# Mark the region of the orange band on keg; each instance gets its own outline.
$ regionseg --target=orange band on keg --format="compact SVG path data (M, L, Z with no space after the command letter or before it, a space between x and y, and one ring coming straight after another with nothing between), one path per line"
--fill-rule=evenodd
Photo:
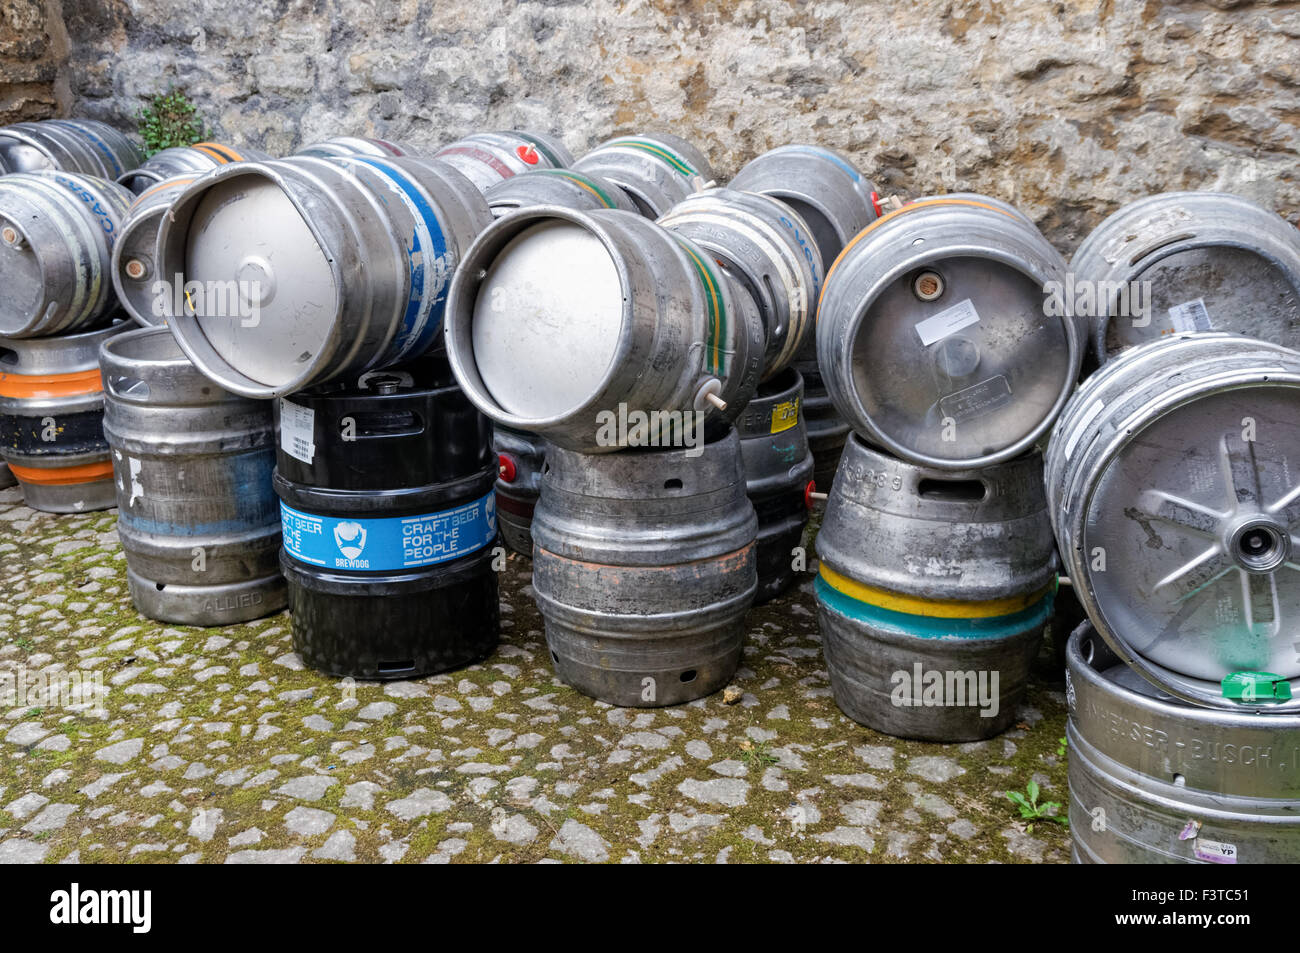
M138 195L133 204L139 204L148 196L156 192L168 189L173 188L179 185L192 183L195 177L175 177L161 181Z
M225 163L242 161L242 156L230 147L215 142L203 142L195 144L191 147Z
M103 388L99 369L95 368L85 371L54 375L23 375L8 373L0 373L0 397L23 399L37 399L75 396L100 392Z
M896 218L907 212L927 207L960 205L976 207L997 212L1015 220L1015 216L1001 208L966 199L951 199L939 197L912 202L888 213L872 222L861 231L845 246L827 271L818 301L817 315L820 316L822 302L831 276L840 262L851 249L877 227L886 222Z
M15 477L24 482L36 485L57 486L96 482L105 479L112 479L113 471L111 460L102 462L65 467L45 468L33 468L10 463L9 467Z

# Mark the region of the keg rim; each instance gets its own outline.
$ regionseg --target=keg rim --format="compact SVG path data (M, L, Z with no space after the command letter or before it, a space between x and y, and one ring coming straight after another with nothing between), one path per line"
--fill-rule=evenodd
M208 340L196 316L166 314L163 318L192 364L204 375L224 389L243 396L261 399L271 399L294 393L324 379L319 373L338 360L334 352L342 334L339 318L345 310L345 296L336 291L344 286L340 258L292 188L287 187L286 177L279 167L285 159L221 165L198 177L175 198L163 218L156 243L155 266L161 270L165 258L185 256L178 251L188 237L193 214L198 203L214 185L241 176L259 177L274 184L291 204L317 243L328 265L335 293L335 306L326 336L312 359L304 365L292 379L280 384L266 384L247 375L222 357ZM342 170L340 166L328 159L311 156L295 156L290 168L310 171L312 162L326 163L331 169Z
M640 223L649 221L636 213L612 208L592 213L554 205L538 205L520 209L495 220L476 237L464 256L451 281L444 319L445 350L456 380L472 403L495 422L517 430L543 433L594 409L616 374L620 359L628 353L633 343L630 317L632 280L627 264L618 250L612 234L596 216L613 215L628 216ZM559 219L581 227L599 240L613 263L623 293L622 320L617 341L609 363L589 397L579 405L547 417L526 417L508 412L493 396L479 373L473 347L472 332L479 289L489 267L508 243L533 226L550 219Z
M880 428L865 407L856 388L847 387L843 396L853 413L844 415L865 427L866 432L893 454L915 464L941 469L977 469L1009 461L1035 447L1050 430L1074 392L1082 362L1084 345L1078 324L1068 312L1057 319L1066 339L1069 357L1061 385L1051 407L1034 426L1016 441L994 452L968 457L940 457L908 447ZM970 243L963 239L943 246L930 245L901 259L883 273L863 292L857 295L852 317L843 323L842 337L847 342L857 341L871 304L892 284L909 272L942 258L969 257L994 261L1011 268L1040 287L1054 278L1050 272L1039 269L1031 259L1001 250ZM821 320L825 295L834 267L840 264L855 246L849 243L823 277L822 294L817 304L817 323ZM1027 227L1024 222L1001 210L994 209L1023 229ZM869 245L863 244L856 253L864 254ZM868 226L886 222L887 215ZM936 203L925 207L947 207ZM879 231L876 238L888 233Z
M1066 528L1071 544L1070 573L1076 595L1098 634L1123 662L1157 688L1184 702L1199 707L1227 711L1254 711L1268 713L1300 711L1300 692L1293 692L1292 700L1255 706L1224 698L1220 683L1187 675L1150 660L1131 647L1110 624L1093 592L1090 572L1083 573L1081 579L1075 579L1075 554L1083 549L1082 541L1092 503L1103 481L1097 477L1085 484L1085 491L1068 512L1070 519ZM1236 370L1187 382L1163 392L1139 411L1140 426L1118 427L1098 454L1091 456L1088 451L1097 446L1096 439L1085 448L1078 460L1090 459L1092 474L1104 475L1126 447L1147 428L1168 415L1208 395L1256 387L1300 389L1300 370L1285 370L1273 365L1250 371ZM1287 679L1295 687L1300 687L1300 675ZM1238 378L1238 383L1228 387L1226 379Z
M1118 655L1118 649L1097 630L1090 614L1069 636L1066 646L1067 671L1073 683L1082 679L1093 692L1120 696L1125 703L1171 719L1182 719L1194 712L1198 721L1225 728L1242 726L1270 731L1293 730L1300 732L1300 709L1278 705L1258 705L1234 703L1232 707L1209 707L1170 693L1167 686L1152 682L1153 687L1166 696L1162 698L1139 692L1106 678L1104 673L1093 666L1091 657L1085 656L1082 645L1087 638L1102 638L1106 645ZM1117 662L1145 676L1121 655Z
M152 315L152 308L137 312L126 282L136 282L124 273L127 263L123 260L129 240L137 230L156 219L161 220L170 209L172 201L147 203L144 199L160 196L169 188L181 188L195 181L202 173L185 173L163 178L136 195L123 220L121 232L114 244L110 268L112 283L122 309L141 327L154 327L165 323L165 317ZM160 220L154 226L154 240L151 244L153 273L141 279L139 283L159 281L156 248Z

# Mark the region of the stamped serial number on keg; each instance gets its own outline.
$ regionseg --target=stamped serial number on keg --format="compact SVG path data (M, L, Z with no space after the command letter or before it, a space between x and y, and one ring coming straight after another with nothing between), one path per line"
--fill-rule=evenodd
M451 510L405 517L379 518L340 518L303 513L281 502L283 542L286 555L303 562L327 568L356 571L387 571L430 566L471 554L490 544L496 537L495 491L491 491L479 499Z
M858 481L883 489L890 489L896 491L901 491L903 485L901 475L850 465L849 471L852 477Z

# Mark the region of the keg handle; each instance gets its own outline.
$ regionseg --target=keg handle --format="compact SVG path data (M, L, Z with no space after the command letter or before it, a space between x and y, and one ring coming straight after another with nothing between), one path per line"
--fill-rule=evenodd
M953 479L928 476L919 478L916 483L916 491L918 496L938 502L975 505L983 502L989 496L988 485L981 479Z
M126 375L104 375L105 385L110 394L123 400L144 402L149 400L150 392L148 383L144 380Z
M1169 245L1196 238L1196 232L1187 232L1178 234L1165 238L1158 239L1132 256L1129 261L1129 265L1133 266L1156 251Z

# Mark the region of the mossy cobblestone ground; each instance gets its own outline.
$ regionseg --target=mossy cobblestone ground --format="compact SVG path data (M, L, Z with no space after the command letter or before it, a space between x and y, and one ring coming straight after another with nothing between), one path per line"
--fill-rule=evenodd
M593 701L560 683L550 667L539 615L531 599L529 560L512 557L501 579L503 624L501 649L481 666L412 682L347 684L305 669L293 649L287 614L218 630L170 626L139 617L129 601L113 511L67 516L34 513L13 489L0 491L0 672L33 683L103 678L103 703L61 700L4 706L0 723L0 862L224 862L675 861L734 862L1065 862L1069 833L1057 823L1024 824L1002 792L1036 779L1046 800L1066 802L1064 758L1057 755L1066 715L1061 684L1035 681L1011 731L986 743L929 745L882 736L843 717L832 700L817 629L810 574L796 592L751 613L744 661L732 684L744 693L732 706L721 695L657 711L620 709Z

